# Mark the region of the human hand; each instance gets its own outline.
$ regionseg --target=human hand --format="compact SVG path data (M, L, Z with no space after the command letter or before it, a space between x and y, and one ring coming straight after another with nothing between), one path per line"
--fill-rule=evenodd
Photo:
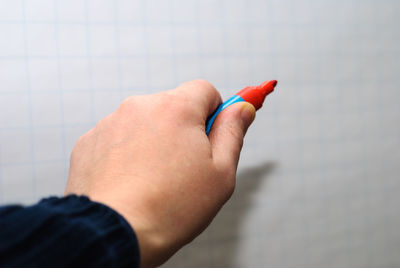
M245 132L255 117L255 109L251 104L244 102L235 103L223 111L215 121L208 137L205 132L205 121L221 102L221 97L215 88L204 80L195 80L181 85L176 89L150 95L127 97L116 111L99 121L97 125L78 140L72 152L69 177L66 189L66 194L74 193L89 196L92 200L106 204L120 213L130 224L137 235L141 252L141 262L143 267L151 267L162 264L180 248L191 241L205 229L234 191L237 166Z

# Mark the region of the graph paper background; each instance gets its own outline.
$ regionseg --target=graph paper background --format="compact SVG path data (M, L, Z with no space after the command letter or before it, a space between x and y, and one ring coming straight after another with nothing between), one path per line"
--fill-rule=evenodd
M279 85L257 117L246 138L238 173L238 182L235 194L208 229L191 244L175 256L163 267L400 267L400 179L400 29L400 1L346 0L266 0L214 0L141 0L0 0L0 203L20 202L28 204L48 195L61 195L67 178L69 155L75 141L101 118L114 110L122 99L129 95L150 93L172 88L187 80L203 78L213 83L225 99L244 86L259 83L267 79L279 79Z

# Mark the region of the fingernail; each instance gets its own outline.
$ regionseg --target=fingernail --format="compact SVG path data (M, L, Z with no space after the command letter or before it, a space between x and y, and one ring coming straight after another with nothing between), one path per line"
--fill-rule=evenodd
M241 113L241 119L243 123L244 131L246 132L248 128L254 120L256 113L254 106L252 104L245 102L244 102L241 108L242 108Z

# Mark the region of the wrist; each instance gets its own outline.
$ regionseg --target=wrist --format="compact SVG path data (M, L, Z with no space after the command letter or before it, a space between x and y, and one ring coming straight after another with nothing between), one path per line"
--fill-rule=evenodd
M164 236L162 231L158 226L156 221L146 220L146 218L140 210L126 204L126 202L118 202L117 198L98 197L94 200L105 204L113 209L123 217L133 230L136 236L139 246L141 264L140 265L141 268L156 267L165 262L177 249L173 250L175 247L171 246L171 241Z
M151 228L148 224L141 222L138 218L132 219L127 218L127 220L136 233L139 245L141 260L141 268L155 267L160 265L167 260L170 254L165 250L169 248L166 239L158 232Z

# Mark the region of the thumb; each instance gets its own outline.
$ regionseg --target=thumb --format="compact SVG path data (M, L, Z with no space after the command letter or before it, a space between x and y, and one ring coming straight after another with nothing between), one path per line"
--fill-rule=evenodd
M255 109L253 105L247 102L240 102L233 104L222 111L217 117L213 124L212 129L209 135L214 160L216 164L222 168L232 169L233 167L235 171L238 164L240 153L243 143L244 136L248 128L255 118Z

